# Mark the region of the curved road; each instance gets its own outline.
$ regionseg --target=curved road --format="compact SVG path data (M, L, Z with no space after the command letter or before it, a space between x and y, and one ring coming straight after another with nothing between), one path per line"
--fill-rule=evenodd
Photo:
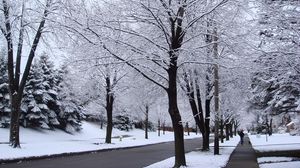
M46 159L26 161L19 163L12 163L4 164L0 165L1 168L100 168L118 168L122 167L129 168L141 168L170 157L174 156L174 142L166 142L168 143L157 144L140 147L133 148L129 149L123 149L103 152L84 154L77 155L73 156L61 157ZM196 138L198 139L185 140L185 147L186 153L196 149L200 147L202 143L200 138Z

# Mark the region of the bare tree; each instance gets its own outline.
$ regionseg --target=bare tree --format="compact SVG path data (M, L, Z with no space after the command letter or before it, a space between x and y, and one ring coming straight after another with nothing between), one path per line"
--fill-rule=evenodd
M113 107L115 96L114 98L113 88L117 83L117 74L115 71L114 76L112 80L109 73L107 73L105 77L106 89L106 106L105 106L107 115L107 119L106 136L105 143L111 143L112 129L113 125L113 121L112 117L113 113Z
M210 129L209 125L210 119L210 109L205 110L206 113L204 115L204 111L202 106L202 102L200 90L199 75L196 70L194 71L184 72L183 77L185 82L185 86L182 86L183 90L185 90L186 94L188 97L190 105L196 125L199 129L202 135L203 140L202 143L202 150L206 151L209 150L209 135Z
M7 45L7 51L8 59L7 63L9 79L10 100L11 104L11 109L10 136L9 140L11 146L15 148L20 147L19 128L20 105L22 100L23 92L25 85L37 47L40 41L45 25L46 19L50 11L50 7L52 4L52 0L47 0L43 10L43 14L41 16L40 21L32 21L40 23L36 29L33 41L30 47L30 50L24 71L21 77L21 57L23 56L23 52L24 34L26 33L26 29L29 25L25 19L25 1L22 1L21 7L22 11L19 16L19 25L15 25L15 21L11 13L11 9L14 9L13 2L6 0L2 0L1 9L3 11L4 23L0 28L2 33L5 37ZM17 55L14 54L14 44L17 44ZM18 39L14 39L16 31L18 32ZM19 28L13 29L16 27L15 26Z
M74 50L77 54L73 57L73 61L70 61L70 65L79 70L81 73L77 74L81 79L84 76L88 76L89 78L87 83L83 83L84 87L93 87L87 90L85 94L89 96L86 100L86 104L88 104L95 101L100 103L105 110L106 114L106 134L105 143L111 143L112 136L113 122L113 114L115 103L115 99L117 98L117 94L123 90L122 86L120 86L121 81L126 77L127 73L124 69L124 65L120 64L111 64L111 59L108 52L103 51L103 48L90 48L90 46L83 45L79 48L75 46ZM97 54L100 50L101 54Z
M169 105L169 113L171 118L174 131L175 143L175 163L174 167L178 167L186 165L184 151L183 128L180 114L177 103L177 71L179 67L178 63L182 50L183 45L193 38L186 38L186 36L190 31L191 27L201 19L226 1L218 2L209 10L199 15L194 13L190 15L191 9L195 10L196 8L201 6L201 4L191 2L186 0L174 1L171 0L167 2L163 0L159 0L158 2L151 2L149 1L144 3L138 2L130 4L134 6L137 4L137 10L144 12L140 14L136 12L129 14L129 18L141 24L141 26L156 27L153 29L159 32L153 37L158 35L164 40L164 44L162 41L158 41L154 38L150 38L151 33L146 34L142 31L137 31L129 27L129 29L123 29L113 28L113 29L127 34L152 46L155 52L149 56L145 57L154 64L161 71L150 71L157 77L161 79L151 77L154 75L149 75L149 71L144 69L136 63L132 63L116 55L115 58L121 61L126 61L127 64L141 73L144 77L164 89L168 95ZM133 47L137 55L141 53L145 56L145 50L137 47ZM159 55L164 53L168 53L168 57ZM137 45L132 45L124 44L131 47ZM167 76L162 76L162 74L167 74ZM159 81L165 81L163 84ZM166 87L164 83L168 85Z
M152 83L150 83L147 79L141 78L140 79L140 74L139 74L135 72L133 75L139 75L132 79L131 77L131 81L128 84L132 86L128 91L130 95L130 106L137 111L136 115L138 120L141 120L143 124L143 127L145 131L145 139L147 139L150 137L148 136L149 128L153 125L148 125L150 124L149 120L154 118L160 120L161 115L160 117L159 110L161 109L155 109L154 106L161 102L158 100L163 96L162 91ZM159 136L160 134L160 127L159 129ZM151 113L155 111L157 112L155 113Z

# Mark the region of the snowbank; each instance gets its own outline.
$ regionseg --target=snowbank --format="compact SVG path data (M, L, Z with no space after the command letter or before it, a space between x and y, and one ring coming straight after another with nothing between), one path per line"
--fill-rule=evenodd
M253 148L258 151L261 152L277 151L290 150L300 150L300 136L292 136L288 134L273 134L272 136L260 135L249 135L249 137L252 143Z
M220 155L214 155L213 152L213 143L210 144L210 151L206 152L198 151L191 152L186 154L186 158L187 166L189 168L197 168L202 167L217 168L224 167L227 163L231 154L240 140L237 136L227 141L226 141L222 144L220 144ZM174 157L173 157L151 165L146 167L147 168L169 168L173 166L174 164Z

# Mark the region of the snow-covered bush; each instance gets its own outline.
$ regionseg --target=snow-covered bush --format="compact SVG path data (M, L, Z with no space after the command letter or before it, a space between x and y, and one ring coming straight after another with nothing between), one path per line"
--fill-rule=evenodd
M71 85L72 81L68 78L68 74L69 72L66 66L63 66L59 72L58 73L58 78L59 88L58 92L59 110L58 119L60 123L60 127L66 131L66 132L70 133L81 130L81 121L83 117L82 108L79 104L79 101L75 99L74 92Z
M133 124L134 125L132 121L133 120L130 120L129 116L125 114L121 114L123 115L118 115L114 117L114 127L120 130L123 130L128 131L133 128Z
M136 121L132 122L134 123L134 127L138 129L142 129L145 130L145 121L141 120ZM155 127L153 122L149 121L148 122L148 130L151 131L155 131Z

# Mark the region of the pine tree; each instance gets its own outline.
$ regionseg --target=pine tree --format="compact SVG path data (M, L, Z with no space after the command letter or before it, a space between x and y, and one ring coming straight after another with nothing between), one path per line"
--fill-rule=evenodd
M3 55L1 55L0 60L0 127L7 127L9 126L10 118L10 113L11 111L9 105L9 98L8 81L8 77L6 64L5 59Z
M22 104L22 108L21 122L23 126L28 127L39 127L48 129L59 128L63 129L67 132L72 132L77 131L81 129L81 109L78 104L78 103L74 98L73 92L71 88L71 81L67 78L68 72L65 67L60 71L54 69L53 62L50 61L47 54L41 55L39 60L35 62L30 72L25 88L24 96Z
M34 127L40 127L50 129L52 129L60 125L60 124L57 118L57 114L59 111L59 106L57 100L58 99L57 95L58 85L56 77L53 63L49 59L49 57L45 54L40 56L39 60L35 62L30 72L29 78L26 84L25 88L24 99L22 105L22 112L21 119L22 123L26 128L27 126Z
M133 122L130 118L130 116L125 112L127 111L122 111L122 112L114 117L114 127L120 130L127 131L128 131L133 128L134 123Z
M32 67L25 86L21 108L21 112L20 120L21 124L25 127L35 127L50 128L48 124L49 122L46 115L45 114L48 109L47 105L43 103L43 95L45 91L45 86L43 82L42 69L38 66L37 62L35 62Z
M58 84L58 80L55 69L54 70L54 65L52 61L50 61L48 55L44 53L44 54L40 56L38 63L41 69L42 73L42 77L44 89L43 98L43 103L47 105L48 109L49 110L45 111L45 117L46 115L48 121L48 125L52 128L57 126L61 123L58 122L57 115L59 113L59 109L58 94L57 92L59 88Z
M63 66L59 72L58 70L58 80L59 86L58 97L58 101L60 101L60 111L58 115L58 119L60 123L61 128L65 130L66 132L70 133L81 130L82 109L79 105L79 102L75 99L74 92L71 86L71 80L68 78L69 72L66 66Z

